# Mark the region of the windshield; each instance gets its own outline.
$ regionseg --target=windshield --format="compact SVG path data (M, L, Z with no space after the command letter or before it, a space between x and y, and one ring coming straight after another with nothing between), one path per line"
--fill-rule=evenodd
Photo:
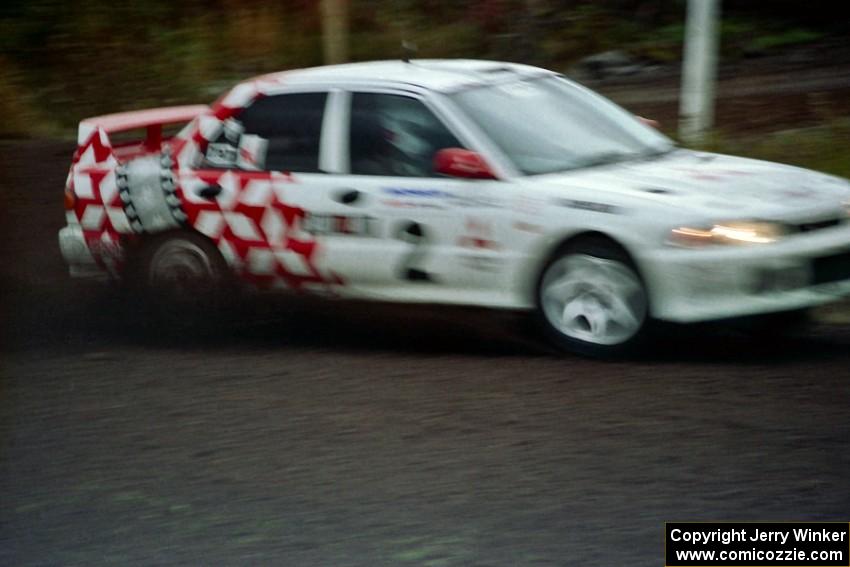
M672 150L673 142L652 128L643 124L631 114L604 98L559 77L549 77L468 89L450 95L452 99L504 153L523 174L532 175L580 168L661 154Z

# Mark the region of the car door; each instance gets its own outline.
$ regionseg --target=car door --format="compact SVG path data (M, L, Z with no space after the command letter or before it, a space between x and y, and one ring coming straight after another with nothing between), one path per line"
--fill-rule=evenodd
M324 167L332 148L327 142L336 132L333 93L322 91L272 93L259 97L226 121L221 130L207 146L202 164L192 174L195 182L184 198L192 204L187 211L195 228L212 238L228 261L244 279L262 288L278 287L338 293L349 278L329 261L329 250L355 252L364 261L380 254L375 245L368 244L377 237L375 225L367 215L351 211L337 191L338 184Z
M457 129L449 127L436 105L419 93L364 89L348 92L348 130L342 133L341 174L333 176L339 191L348 192L353 200L349 208L367 210L380 230L382 253L378 263L359 262L349 267L353 283L369 295L400 299L431 301L462 301L474 295L504 288L506 271L500 261L503 244L506 195L498 181L462 179L438 175L434 170L434 156L441 148L469 148ZM352 262L335 257L331 264Z

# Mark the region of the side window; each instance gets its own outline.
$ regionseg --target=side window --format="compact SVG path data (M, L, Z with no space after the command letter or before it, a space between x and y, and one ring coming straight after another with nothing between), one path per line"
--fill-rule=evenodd
M352 98L349 137L350 165L352 174L391 176L434 177L433 162L435 154L441 149L452 147L462 147L459 141L420 100L400 95L369 93L354 93Z
M236 117L225 122L222 132L208 146L204 161L207 167L274 171L319 172L319 152L326 93L296 93L261 97L239 113Z

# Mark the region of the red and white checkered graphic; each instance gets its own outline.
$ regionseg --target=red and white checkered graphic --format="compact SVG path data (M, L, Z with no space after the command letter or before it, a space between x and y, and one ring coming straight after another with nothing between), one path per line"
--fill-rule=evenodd
M343 285L342 279L333 273L323 273L317 263L318 242L311 235L303 231L301 226L305 213L303 209L288 202L286 195L288 188L298 181L291 175L265 172L198 171L181 174L179 191L190 225L216 243L224 258L244 280L261 288L285 287L289 289L333 292L333 286ZM214 202L196 195L199 188L216 183L223 189Z
M191 168L200 162L201 157L204 153L209 142L215 139L222 130L224 122L238 113L243 108L282 83L281 79L273 75L269 75L237 85L230 91L207 112L195 118L185 137L179 137L174 139L171 147L181 169Z
M281 84L279 78L268 76L236 86L207 112L196 118L184 137L172 141L172 152L176 156L180 186L178 190L190 225L216 243L226 261L248 282L262 288L286 287L290 289L332 292L332 286L343 284L340 277L331 273L323 274L317 264L318 242L300 228L306 212L286 199L287 186L297 182L292 175L266 172L192 171L200 162L209 142L219 136L226 121L269 90ZM223 189L214 202L196 195L198 188L216 183Z
M108 137L101 128L81 124L78 145L69 174L68 184L73 190L76 197L74 209L74 213L82 228L86 244L97 262L114 274L119 269L122 254L119 235L132 232L127 217L124 212L116 183L115 168L118 162L114 156Z
M208 143L219 135L225 122L270 89L281 84L276 76L267 76L237 86L210 109L195 118L170 144L171 154L177 159L172 167L177 186L175 193L187 217L187 224L214 241L228 264L247 282L262 288L285 287L289 289L333 292L333 287L344 283L337 275L320 271L317 262L319 244L313 237L300 228L306 212L286 198L287 188L297 181L289 174L249 171L194 170L201 162ZM124 211L116 180L115 169L118 163L105 130L84 122L80 126L78 147L68 180L76 195L75 213L83 229L87 244L95 258L114 272L120 263L120 235L134 232ZM223 188L214 200L198 196L198 189L215 184Z

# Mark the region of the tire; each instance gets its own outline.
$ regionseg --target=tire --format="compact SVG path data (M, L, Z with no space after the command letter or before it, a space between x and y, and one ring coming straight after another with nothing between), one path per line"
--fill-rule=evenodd
M602 238L588 238L571 243L560 250L541 272L536 290L537 319L548 339L562 350L597 358L615 358L635 353L646 338L649 321L649 302L644 282L630 258L620 247Z
M199 234L187 231L177 231L162 234L143 244L136 257L130 287L134 289L146 308L152 310L151 314L159 319L212 314L219 310L232 287L231 272L220 252L210 241Z

